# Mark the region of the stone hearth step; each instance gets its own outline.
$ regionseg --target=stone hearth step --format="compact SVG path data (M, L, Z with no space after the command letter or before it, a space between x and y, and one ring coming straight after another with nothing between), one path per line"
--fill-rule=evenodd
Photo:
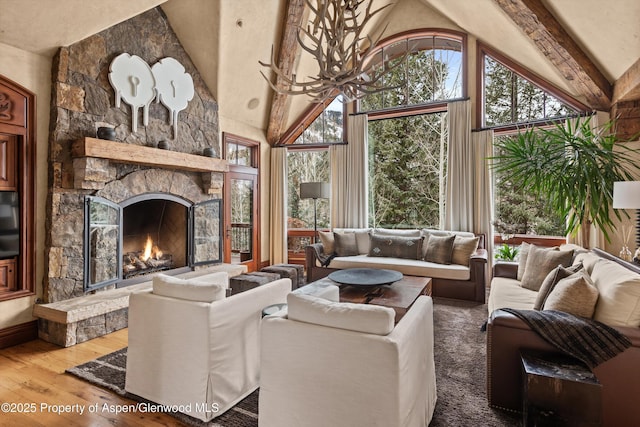
M96 292L95 294L87 295L53 303L34 305L33 316L38 318L39 338L61 346L68 347L127 327L129 295L133 292L152 288L152 280L123 288ZM246 272L246 266L226 264L221 264L174 276L185 279L197 277L221 271L227 271L230 278Z

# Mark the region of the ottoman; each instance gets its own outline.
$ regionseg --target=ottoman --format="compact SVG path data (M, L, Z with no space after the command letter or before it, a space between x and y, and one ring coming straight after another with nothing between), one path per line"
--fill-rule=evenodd
M261 272L266 272L278 274L280 278L287 278L291 279L292 283L292 289L296 289L300 286L298 274L298 268L282 264L261 268Z
M231 295L246 291L267 283L277 280L281 277L278 274L266 272L253 272L244 274L229 278L229 286L231 289Z
M304 272L304 266L300 264L277 264L262 268L261 271L276 272L281 275L282 278L287 277L292 280L292 289L295 289L305 285L306 283ZM296 279L295 281L292 273L295 269L296 275Z

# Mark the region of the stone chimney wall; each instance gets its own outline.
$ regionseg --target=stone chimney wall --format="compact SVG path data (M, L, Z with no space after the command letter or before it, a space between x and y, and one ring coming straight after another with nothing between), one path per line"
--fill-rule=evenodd
M75 171L71 147L74 142L85 137L96 137L97 128L102 126L115 127L117 141L142 146L155 146L161 141L167 141L170 150L200 155L205 148L212 148L216 157L220 158L220 150L217 103L178 40L162 10L155 8L68 47L62 47L54 59L52 70L52 88L49 145L49 189L47 205L46 258L49 264L46 268L43 298L45 302L54 302L84 295L83 216L84 196L99 195L105 187L116 188L121 181L135 182L133 190L163 192L170 191L193 202L222 197L223 173L204 173L152 168L141 165L117 163L102 159L89 158L75 159ZM195 93L186 110L180 111L178 119L178 137L174 139L168 111L164 106L153 101L150 107L148 126L144 126L140 117L137 132L131 133L131 107L123 102L119 108L115 108L115 93L108 80L109 66L115 57L125 52L140 57L150 65L165 57L172 57L179 61L193 78ZM186 188L205 188L198 194L179 194ZM182 186L170 186L166 182L181 182Z

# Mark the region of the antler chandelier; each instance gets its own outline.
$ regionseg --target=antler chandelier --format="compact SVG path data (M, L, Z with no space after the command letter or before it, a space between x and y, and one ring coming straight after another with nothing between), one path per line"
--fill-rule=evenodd
M371 19L391 4L372 10L372 2L367 3L362 20L358 9L366 0L304 0L312 13L306 28L299 26L296 35L297 40L302 49L312 55L316 59L319 69L318 75L314 77L310 76L299 82L295 74L289 75L277 66L273 50L271 54L271 63L267 64L259 61L260 65L270 68L279 78L282 84L275 84L261 72L271 87L278 93L293 95L305 94L311 97L313 102L321 102L338 93L343 93L345 102L354 100L370 94L391 88L383 86L383 76L396 67L375 66L370 60L366 65L364 60L372 51L379 39L372 40L369 35L363 34L364 28Z

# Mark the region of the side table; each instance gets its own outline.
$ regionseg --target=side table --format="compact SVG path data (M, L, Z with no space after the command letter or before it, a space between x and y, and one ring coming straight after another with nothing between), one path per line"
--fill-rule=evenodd
M595 376L586 365L574 358L558 354L542 353L530 351L521 351L521 358L523 373L523 423L524 427L533 426L602 426L601 385Z

